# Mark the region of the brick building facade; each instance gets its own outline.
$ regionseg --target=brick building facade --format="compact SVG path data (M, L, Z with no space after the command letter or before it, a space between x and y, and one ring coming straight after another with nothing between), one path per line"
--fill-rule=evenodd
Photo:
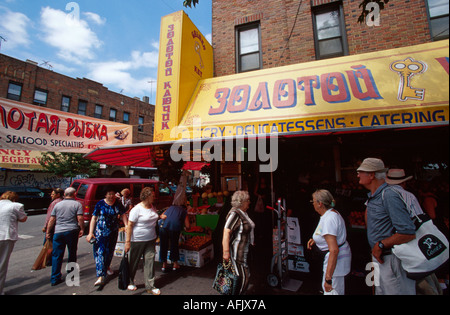
M259 64L250 69L264 69L345 55L353 55L425 43L441 39L448 38L448 1L428 0L390 0L380 12L379 26L369 26L365 23L357 23L362 10L361 5L362 0L259 0L232 1L212 0L212 39L214 50L215 77L246 71L240 67L240 35L253 28L258 30L259 40L254 49L247 47L251 51L259 53ZM320 48L333 48L339 40L342 48L333 50L330 54L320 52ZM384 0L378 1L384 4Z
M72 78L41 67L35 62L28 60L24 62L0 53L0 97L16 100L22 102L68 112L126 124L133 125L133 143L153 142L154 105L136 98L132 98L111 91L100 83L84 78Z

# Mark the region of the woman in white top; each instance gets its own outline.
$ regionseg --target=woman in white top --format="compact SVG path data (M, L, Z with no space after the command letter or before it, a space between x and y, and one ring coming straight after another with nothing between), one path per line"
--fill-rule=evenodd
M307 247L310 250L315 244L325 255L323 266L323 272L322 287L325 294L336 293L340 295L345 295L345 276L350 272L351 264L351 252L349 244L346 240L347 234L344 220L338 212L334 209L335 202L330 192L326 190L318 190L312 194L312 203L315 210L321 217L312 239L308 240Z
M4 295L4 288L8 266L10 257L15 244L18 239L18 222L24 222L27 220L27 216L24 210L24 205L17 202L19 198L17 192L7 191L1 195L0 200L0 295Z
M149 187L145 187L142 191L140 195L141 202L132 209L129 214L128 223L126 231L125 252L130 251L129 258L131 283L127 289L133 291L137 289L134 283L134 279L138 266L140 258L144 256L144 273L145 287L148 293L155 295L160 295L160 290L154 286L155 278L154 262L155 258L155 245L157 236L155 228L159 217L156 209L153 204L155 197L153 188Z

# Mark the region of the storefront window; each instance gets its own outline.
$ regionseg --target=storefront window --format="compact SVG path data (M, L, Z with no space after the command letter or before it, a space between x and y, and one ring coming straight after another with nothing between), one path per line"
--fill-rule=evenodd
M102 118L103 106L101 105L97 105L96 104L95 109L94 117L97 118L101 119Z
M144 118L143 116L139 116L138 121L138 130L139 132L143 132L145 130L143 129L144 125L143 127L144 122Z
M64 96L62 98L61 107L61 111L68 112L69 112L70 105L71 99L70 97Z
M440 40L449 38L449 0L428 0L428 7L430 23L430 27L432 40Z
M46 105L47 101L47 99L48 93L44 91L39 90L35 90L34 98L33 103L37 105Z
M242 72L254 70L261 69L260 39L260 35L259 24L253 24L248 26L242 27L237 28L237 39L238 45L237 49L238 55L238 72Z
M316 47L316 55L317 59L322 59L346 55L346 42L345 35L342 29L343 21L340 7L332 7L325 9L317 10L313 16Z
M112 121L116 121L117 111L116 109L110 109L110 115L109 120Z
M128 112L124 112L123 115L123 123L128 124L129 124L130 113Z
M81 115L86 115L87 102L85 101L80 100L79 102L78 109L78 114Z
M10 82L8 88L7 98L13 100L20 101L21 93L22 89L22 85Z

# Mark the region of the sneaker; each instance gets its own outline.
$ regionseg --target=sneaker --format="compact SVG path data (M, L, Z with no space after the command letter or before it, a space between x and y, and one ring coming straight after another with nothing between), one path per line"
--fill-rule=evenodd
M154 288L153 289L149 289L145 290L147 291L147 293L154 295L159 295L161 294L160 289Z
M107 275L112 276L110 275L114 275L114 272L109 268L108 267L107 274Z

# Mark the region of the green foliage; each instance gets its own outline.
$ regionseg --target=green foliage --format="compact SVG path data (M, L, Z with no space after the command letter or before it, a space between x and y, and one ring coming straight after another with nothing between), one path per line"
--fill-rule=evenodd
M199 0L184 0L183 2L183 6L186 7L192 8L192 5L194 5L194 7L198 4Z
M60 177L67 177L72 178L78 175L86 175L89 177L94 177L98 174L99 164L83 158L84 154L76 153L65 153L45 152L41 152L41 159L40 163L43 167L45 171L52 173Z

